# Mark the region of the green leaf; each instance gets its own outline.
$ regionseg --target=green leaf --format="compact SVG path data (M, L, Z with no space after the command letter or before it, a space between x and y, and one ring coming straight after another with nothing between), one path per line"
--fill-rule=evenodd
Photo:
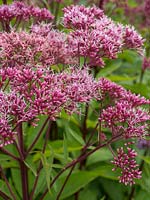
M5 194L11 198L11 196L6 184L4 181L0 179L0 190L5 193Z
M82 188L97 177L97 175L92 173L93 172L83 171L76 171L78 172L74 172L70 177L64 189L60 198L60 199L64 199L70 196ZM60 176L56 183L57 187L56 186L57 190L52 189L52 193L51 195L47 195L45 199L46 200L48 199L55 200L67 176L67 174L64 176Z
M92 173L96 175L97 176L103 177L109 179L114 180L118 180L118 176L120 175L119 172L115 171L112 171L113 167L114 167L113 165L109 163L110 164L105 163L101 163L101 164L97 166L95 164L95 168L93 167L88 169L92 171Z
M32 171L30 170L28 170L28 188L30 193L32 191L35 179L35 176L34 176Z
M137 179L137 183L141 186L141 188L150 194L150 189L149 191L150 187L150 165L146 163L144 163L144 169L142 171L142 178L138 180Z
M16 190L12 181L12 179L9 179L9 182L14 194L16 198L16 200L21 200L21 197L20 199L19 195Z
M37 195L41 193L42 193L45 188L47 183L46 184L45 177L45 169L42 169L39 175L38 181L37 184L34 195L34 196L36 200Z
M150 194L150 193L147 192L147 191L140 189L140 191L139 189L135 195L135 200L149 200Z
M143 159L145 163L150 164L150 157L148 156L144 156L138 155L138 157L142 159L142 161Z
M111 181L107 179L101 178L103 179L99 179L100 184L101 182L101 188L102 186L104 190L104 194L106 194L108 199L115 200L123 200L124 198L124 193L126 192L127 194L128 188L129 187L126 187L118 182L117 181L115 182L116 181Z
M126 81L132 81L137 79L137 76L132 77L126 76L112 75L107 77L109 78L107 79L111 79L110 80L115 82Z
M7 161L11 159L7 156L9 155L1 154L0 154L0 162Z
M61 150L62 151L58 150L60 151L57 151L62 153L55 153L53 150L54 154L53 153L54 158L55 158L61 162L64 163L64 154L62 154L63 152L63 148L61 148ZM34 163L35 162L41 159L41 152L38 151L34 156L33 159ZM46 150L44 154L47 159L51 153L51 151L50 150ZM67 160L68 162L72 161L72 160L69 156Z
M69 115L64 111L62 111L60 117L61 115L61 120L58 120L56 121L59 123L63 122L62 119L64 119L68 121L66 122L70 121L68 122L73 122L75 125L80 126L79 122L80 122L78 118L77 119L76 115Z
M11 168L12 180L12 181L14 184L16 190L22 199L22 189L21 185L22 185L21 181L21 177L20 179L21 175L20 170L15 168Z
M31 145L38 133L43 124L46 119L46 118L47 117L43 116L38 117L40 118L38 124L38 126L34 127L30 125L30 126L26 123L25 125L27 126L23 127L24 129L24 134L25 142L28 148ZM42 139L43 141L42 135L44 134L47 127L46 125L45 127L41 135L41 136L38 141L35 145L35 146L33 147L38 149L42 147Z
M106 198L106 196L104 196L99 200L105 200Z
M52 166L54 158L54 154L52 149L50 146L51 154L48 159L46 158L45 154L41 153L41 158L44 170L45 170L45 173L47 185L49 191L50 193L50 179L52 168Z
M97 75L96 78L102 77L106 77L116 70L121 66L122 62L117 60L113 62L111 62L113 63L106 66L102 69L100 71Z
M103 148L99 150L94 153L87 158L87 160L86 165L89 166L94 164L98 162L105 161L109 160L113 158L112 154L108 148Z
M34 163L33 162L33 157L31 157L33 156L29 157L25 160L27 161L24 161L25 165L33 172L34 176L37 176L36 167Z
M89 119L87 119L86 124L87 122L87 127L90 128L95 128L95 127L97 123L97 121L95 119L94 121Z
M72 139L78 143L79 144L83 146L85 145L85 143L82 137L76 132L69 127L66 127L66 133L68 141L70 139L71 139L72 136Z
M98 199L100 195L100 191L99 184L97 180L95 180L89 183L89 184L85 186L83 190L80 191L79 196L79 200L85 200L83 199L88 200L98 200Z
M1 164L4 169L9 168L13 168L18 167L18 165L17 161L13 160L9 160L11 161L3 161L2 164Z
M144 84L136 83L138 84L131 85L123 84L123 85L125 88L130 90L130 91L134 93L139 94L148 98L150 97L150 87L145 84Z

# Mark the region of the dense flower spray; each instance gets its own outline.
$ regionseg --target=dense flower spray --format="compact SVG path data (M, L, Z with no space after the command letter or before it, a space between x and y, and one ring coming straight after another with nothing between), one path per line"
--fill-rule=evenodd
M37 22L45 20L50 20L50 21L54 18L50 12L46 9L45 8L41 9L37 7L29 6L22 2L16 1L15 0L12 4L8 5L4 5L0 6L0 20L2 23L6 22L10 22L14 17L17 20L25 20L25 21L30 19L31 18L35 18L33 19Z
M138 165L135 160L134 160L137 155L137 153L127 145L126 144L124 148L122 147L117 149L117 157L114 157L114 161L111 162L115 165L115 169L114 167L113 169L115 172L116 168L120 168L121 170L120 182L126 184L124 185L131 184L129 185L135 184L134 179L138 179L141 178L141 174L142 172L138 169Z
M21 2L16 1L9 5L2 5L0 8L0 20L3 30L0 34L0 147L2 148L11 143L19 144L20 165L23 172L23 179L26 172L25 160L40 136L41 130L27 151L22 144L22 124L29 123L34 126L38 125L37 120L42 116L46 116L48 120L55 121L60 114L62 110L67 112L68 114L79 113L79 105L84 104L89 105L92 100L96 100L102 104L101 110L98 122L102 129L107 129L111 134L112 140L139 138L141 139L148 135L148 122L150 118L148 111L142 108L142 105L149 105L149 101L143 97L133 94L122 87L104 78L97 80L93 77L91 66L104 66L104 58L113 59L117 58L118 53L121 53L125 49L134 49L142 54L143 41L142 37L138 34L132 26L119 24L115 22L106 16L103 11L95 6L91 7L77 6L72 5L68 7L64 8L63 24L66 31L65 32L55 29L51 21L54 18L47 9L27 5ZM136 152L129 147L126 150L122 147L117 150L117 154L114 158L113 164L116 165L114 169L121 168L123 174L119 178L125 185L134 183L134 179L142 177L135 160ZM103 133L103 146L106 146L111 143ZM20 24L24 19L27 23L27 30ZM81 157L72 162L76 164L85 154L83 152ZM79 63L81 58L84 58L84 64ZM83 150L90 146L88 141ZM24 192L24 200L28 198ZM24 187L26 183L23 182L23 191ZM11 24L14 19L14 25ZM98 145L97 149L102 147ZM67 165L66 168L73 165ZM45 146L43 152L45 151Z
M133 27L128 26L124 26L120 24L113 21L105 15L104 15L103 11L95 7L91 8L86 8L82 6L70 6L64 9L64 13L63 22L65 27L73 29L70 33L69 38L69 44L74 47L73 50L73 54L76 56L82 56L89 59L90 66L101 66L105 65L102 58L107 58L112 59L116 58L118 53L120 53L123 49L128 48L135 49L142 53L142 49L143 41L142 37L135 31Z

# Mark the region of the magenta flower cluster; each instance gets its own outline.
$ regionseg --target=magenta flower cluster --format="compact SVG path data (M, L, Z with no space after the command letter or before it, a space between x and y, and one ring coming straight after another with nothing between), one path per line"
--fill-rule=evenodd
M16 18L20 20L27 20L31 18L34 18L36 21L51 20L54 18L50 12L47 9L43 8L41 9L37 7L29 6L22 2L16 1L15 0L12 4L8 5L4 5L0 6L0 20L3 24L4 21L9 22L14 18Z
M123 149L123 147L117 149L117 155L112 162L115 166L113 169L114 171L118 168L122 169L121 170L121 176L119 178L121 183L124 183L125 185L130 184L130 185L135 184L134 179L139 179L141 178L141 174L142 172L138 169L138 165L135 160L135 158L137 155L137 153L127 145Z
M149 113L145 110L139 107L139 106L148 104L149 106L149 100L131 93L120 86L107 80L107 79L102 78L99 83L100 89L101 87L102 95L102 96L105 101L105 98L110 99L106 108L102 110L102 112L99 119L101 124L106 128L108 128L111 132L113 136L120 135L127 139L127 138L131 138L136 137L141 138L146 135L148 134L148 125L146 122L150 120L150 118Z
M99 119L101 126L102 130L107 128L112 134L113 138L119 137L126 140L128 139L135 138L141 139L149 135L149 125L150 117L149 112L145 109L140 106L150 105L150 101L143 97L139 95L133 94L129 91L127 91L122 87L106 79L102 78L99 81L99 87L101 88L102 98L102 103L104 104L104 108L101 111ZM136 163L135 158L137 154L135 151L128 147L126 150L122 147L117 150L117 154L112 162L115 166L114 170L120 167L122 175L119 178L120 182L125 184L125 185L129 184L131 185L135 183L134 179L138 179L141 178L141 174Z
M8 138L12 137L12 129L20 123L25 122L36 119L40 115L48 115L51 120L55 120L63 108L69 113L77 112L78 108L77 103L88 102L93 98L100 99L100 95L98 91L97 83L92 76L88 74L87 70L82 70L71 68L68 72L68 70L58 74L56 74L51 71L42 69L38 69L35 71L32 69L26 69L8 68L1 70L1 77L3 84L1 82L1 89L4 90L9 80L9 88L10 92L7 91L1 92L1 105L0 114L2 119L0 128L1 138L1 146L9 144ZM7 131L3 131L7 129Z
M128 26L124 26L120 24L113 21L105 15L104 15L103 11L95 7L90 8L86 8L82 6L70 6L64 9L64 15L63 20L64 26L68 28L73 29L70 33L69 38L69 42L73 49L72 53L76 56L82 56L86 58L89 58L89 62L90 66L103 66L104 63L102 58L106 58L113 59L117 57L117 54L121 52L124 48L131 49L137 49L141 54L142 50L143 41L141 36L135 31L133 27Z
M66 40L66 36L64 33L54 30L49 31L49 27L40 25L40 27L36 26L32 26L32 33L24 32L26 31L16 32L13 31L9 33L0 33L0 64L4 67L8 66L11 67L15 67L24 68L24 64L27 68L34 67L47 67L56 64L60 63L63 64L68 64L75 63L76 59L72 58L70 49L71 47L67 44ZM41 33L42 32L41 36L39 33Z

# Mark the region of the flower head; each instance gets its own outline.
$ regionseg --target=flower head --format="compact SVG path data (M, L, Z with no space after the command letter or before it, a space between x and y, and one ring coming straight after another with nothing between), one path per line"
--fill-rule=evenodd
M130 49L134 49L139 50L137 51L141 54L143 54L143 50L142 48L144 40L142 38L135 30L134 27L126 26L125 28L125 32L124 39L125 47Z
M100 78L98 83L99 85L100 91L101 89L102 98L105 100L106 97L110 98L112 100L120 99L125 96L126 92L127 92L124 88L113 82L112 82L109 80L105 78Z
M85 29L89 27L90 25L94 23L96 19L100 19L104 14L102 10L98 8L94 7L96 6L89 8L91 7L87 8L85 6L81 5L80 6L76 5L77 6L72 5L63 9L64 13L64 15L63 22L65 27L79 29Z
M149 122L150 118L149 114L145 111L139 108L135 107L133 107L133 105L126 101L118 101L114 106L110 106L103 110L102 112L99 120L104 124L104 127L106 127L110 129L113 135L120 135L127 139L127 138L131 138L136 137L141 138L148 134L147 129L148 131L148 126L147 122L148 120Z
M135 31L133 27L125 26L122 25L113 21L104 14L101 9L95 7L87 8L83 6L70 6L64 9L64 15L63 19L64 25L68 28L72 28L72 29L67 39L68 39L69 46L73 46L73 55L77 57L82 56L89 59L90 66L104 66L103 58L115 59L120 52L126 48L131 49L135 49L142 54L143 41L142 37Z
M124 185L128 185L129 184L130 186L134 184L135 184L134 178L135 179L139 179L141 178L141 174L142 172L138 169L138 165L135 160L135 158L137 155L138 154L134 150L129 147L124 148L122 147L117 149L117 155L112 162L115 166L113 169L113 171L120 167L121 171L121 176L119 176L119 178L120 182L126 184Z
M13 19L15 18L19 20L19 21L24 20L26 21L32 18L38 22L47 20L50 21L54 18L50 12L49 10L45 9L46 8L41 9L38 7L29 6L24 3L24 2L15 1L11 4L7 5L1 5L0 8L0 21L5 22L9 22Z

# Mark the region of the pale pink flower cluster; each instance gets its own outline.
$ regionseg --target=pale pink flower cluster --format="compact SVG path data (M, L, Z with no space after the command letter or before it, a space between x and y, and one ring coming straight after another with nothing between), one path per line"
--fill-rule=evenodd
M50 30L49 32L47 25L45 28L44 26L44 31L35 27L33 29L33 33L29 33L24 31L19 32L1 33L0 34L0 62L1 66L6 67L6 66L13 67L17 67L21 68L22 66L31 67L30 65L44 67L49 66L60 63L65 64L69 64L76 63L76 59L72 57L71 48L67 43L66 38L66 34L55 30ZM39 34L40 31L44 32L42 33L44 34Z
M135 28L130 26L126 26L125 30L124 41L125 45L127 49L137 49L141 55L142 53L143 55L143 49L141 48L143 44L143 40L144 41L140 35L136 33L138 32L135 31Z
M148 113L140 108L136 107L131 107L133 106L129 103L131 102L123 101L118 101L114 106L110 106L103 110L101 114L100 120L104 127L109 128L113 136L123 136L125 139L130 138L136 137L141 138L148 134L148 124L146 124L150 119L150 117Z
M16 124L20 123L20 121L27 121L33 118L33 117L26 103L25 103L22 95L18 95L13 91L12 91L9 93L5 93L1 91L0 94L0 117L1 115L0 122L0 147L7 145L13 142L16 133L13 130Z
M55 120L62 110L63 109L69 113L78 112L78 104L83 103L90 102L92 98L100 99L100 96L97 83L93 78L86 69L78 69L70 68L70 70L64 71L60 73L54 73L53 71L41 69L27 69L8 68L0 70L1 79L3 83L1 83L1 90L4 90L5 86L9 83L9 88L10 92L6 91L0 93L0 113L1 119L0 124L1 146L5 145L12 141L14 137L13 128L22 122L27 122L31 120L37 119L39 115L47 115L51 120Z
M126 101L131 104L133 108L134 107L142 105L148 104L150 103L149 99L148 101L145 97L142 97L139 95L134 94L127 90L121 86L105 78L100 78L98 82L99 87L101 91L102 97L103 100L108 99L110 99L109 106L112 103L119 101Z
M141 108L139 108L139 106L148 104L149 106L150 101L139 95L132 94L130 91L127 91L122 87L106 79L102 78L99 82L99 83L100 90L101 88L103 103L107 97L107 107L103 109L99 119L102 124L105 128L108 128L111 132L113 136L122 135L125 139L130 138L137 137L141 138L148 134L148 126L147 121L149 121L150 119L149 113Z
M85 6L81 5L80 6L76 5L77 6L72 5L67 7L66 6L63 10L64 12L64 16L63 20L64 26L68 28L83 29L89 28L97 19L101 19L104 15L103 11L95 6L87 8Z
M42 9L37 7L29 6L23 3L23 2L16 1L9 5L4 5L0 6L0 21L2 22L7 21L5 22L9 22L14 18L18 18L20 20L27 20L32 17L33 18L37 21L50 20L52 20L54 18L50 12L47 9L43 8Z
M48 34L52 29L52 24L48 23L49 24L40 23L42 24L34 24L31 28L31 32L36 34L39 35L44 36L44 37L48 35Z
M121 176L119 178L120 182L126 184L124 185L128 185L129 184L130 186L134 184L135 184L134 178L135 179L139 179L141 178L141 174L142 172L138 169L138 165L135 160L135 158L137 155L138 154L134 150L127 146L124 148L122 147L117 149L117 155L112 162L115 166L113 169L113 170L117 170L115 169L120 168L121 170Z
M86 8L83 6L79 6L70 6L64 9L64 13L63 22L66 27L73 29L70 33L68 37L69 43L73 48L73 52L74 56L82 56L89 59L90 66L103 66L104 64L102 58L107 58L112 59L116 58L118 54L125 48L130 49L137 49L140 53L142 52L143 40L141 36L135 31L133 27L128 26L124 26L118 23L116 23L106 16L104 14L102 10L95 7L91 8Z
M110 98L111 100L118 99L124 97L124 95L126 91L124 88L113 82L112 82L105 78L101 78L99 81L99 85L101 92L103 101L104 100L107 98Z

